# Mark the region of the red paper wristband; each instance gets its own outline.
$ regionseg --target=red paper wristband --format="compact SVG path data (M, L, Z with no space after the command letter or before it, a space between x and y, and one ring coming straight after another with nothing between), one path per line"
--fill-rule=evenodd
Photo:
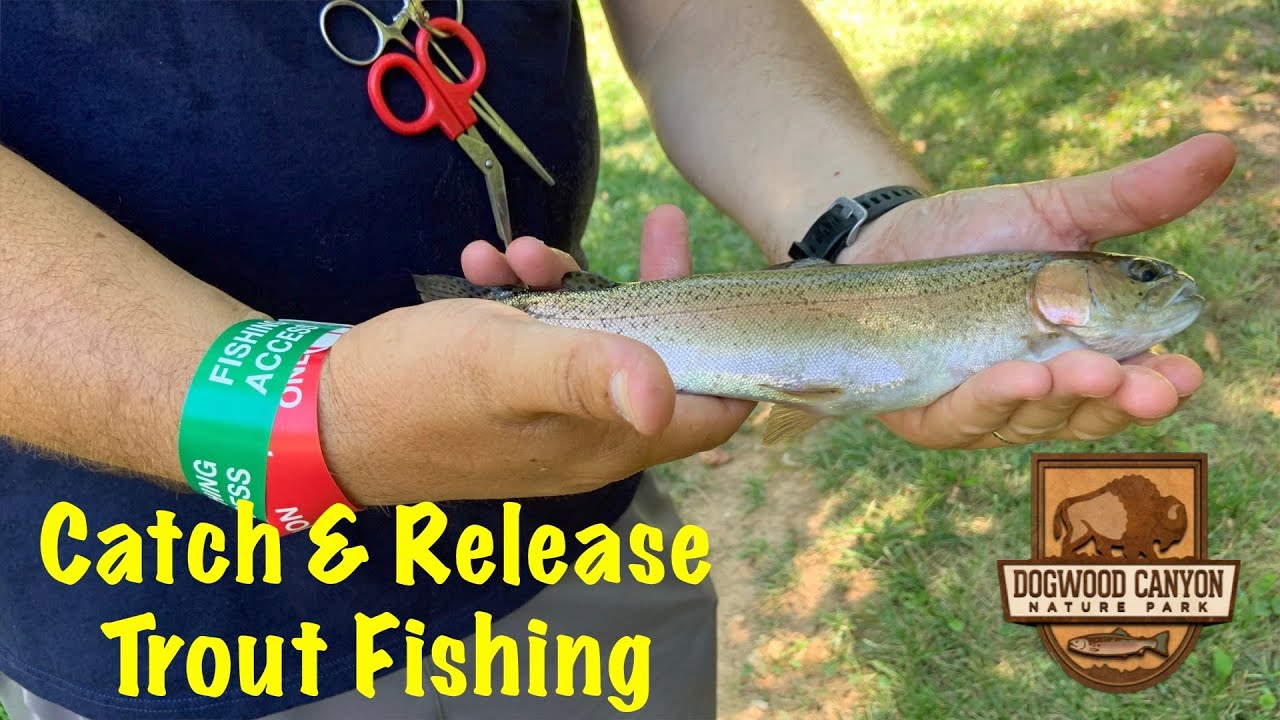
M318 391L322 367L330 348L347 328L331 330L315 342L302 356L292 371L276 414L268 451L266 494L268 523L284 532L291 533L307 529L332 505L339 504L358 510L357 506L347 499L330 473L323 457L318 430Z

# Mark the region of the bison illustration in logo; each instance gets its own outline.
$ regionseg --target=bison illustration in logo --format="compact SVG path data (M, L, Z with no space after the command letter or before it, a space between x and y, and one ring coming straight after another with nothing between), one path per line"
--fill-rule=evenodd
M1062 540L1061 557L1086 559L1111 558L1116 548L1120 548L1125 559L1154 558L1182 539L1187 529L1187 511L1184 503L1174 497L1162 495L1152 481L1142 475L1125 475L1092 492L1063 499L1053 516L1053 538ZM1086 549L1092 540L1095 550L1090 554Z

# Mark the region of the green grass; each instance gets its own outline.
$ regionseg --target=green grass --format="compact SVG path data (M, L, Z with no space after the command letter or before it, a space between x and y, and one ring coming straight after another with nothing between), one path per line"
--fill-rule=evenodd
M1206 386L1176 417L1153 428L1135 428L1106 441L1083 444L1047 443L1040 451L1205 451L1210 457L1210 545L1212 556L1243 561L1235 622L1208 628L1184 668L1151 691L1132 696L1095 693L1068 679L1045 653L1031 629L1002 622L994 560L1029 556L1029 448L977 453L920 451L896 439L876 423L850 419L816 435L792 453L807 464L825 496L835 501L822 533L844 547L837 571L873 573L874 591L824 614L816 631L834 650L825 672L848 679L859 700L843 709L849 717L998 717L1018 713L1043 717L1121 718L1138 716L1247 718L1273 714L1280 686L1280 420L1266 408L1280 408L1280 160L1239 134L1240 165L1221 194L1184 220L1107 247L1151 254L1187 268L1201 281L1211 304L1199 323L1167 344L1170 350L1189 354L1207 368ZM1218 95L1230 95L1245 114L1261 102L1253 93L1280 94L1280 1L1192 2L1130 0L849 2L822 0L810 3L905 144L926 147L917 161L940 190L1090 172L1147 156L1203 129L1202 113ZM594 269L617 278L635 278L638 231L646 211L659 203L676 203L690 215L696 272L758 267L762 259L743 232L698 195L667 162L613 51L597 4L584 3L602 130L603 155L597 201L585 241ZM731 579L773 588L791 581L786 558L800 547L790 540L780 545L747 544L747 552L763 566L760 577ZM753 506L751 523L769 522L759 477L744 477L730 486ZM702 476L667 467L662 474L678 487ZM804 702L774 704L781 716L806 717ZM1222 359L1215 362L1204 345L1207 330L1217 337ZM715 472L732 478L733 465Z

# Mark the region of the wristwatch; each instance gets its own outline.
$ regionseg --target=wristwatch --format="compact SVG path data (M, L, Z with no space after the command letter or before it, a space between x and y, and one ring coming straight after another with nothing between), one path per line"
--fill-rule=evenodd
M794 260L809 258L820 258L834 263L841 250L853 244L858 232L865 224L882 216L891 210L909 201L925 197L923 192L908 186L889 186L852 198L840 197L812 225L801 241L792 245L788 254Z

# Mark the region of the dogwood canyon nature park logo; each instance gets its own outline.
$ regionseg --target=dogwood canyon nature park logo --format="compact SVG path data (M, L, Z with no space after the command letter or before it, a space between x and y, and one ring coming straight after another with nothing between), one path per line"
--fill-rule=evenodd
M1109 692L1132 692L1150 687L1170 676L1193 650L1203 625L1231 621L1240 561L1207 559L1207 456L1203 454L1037 454L1032 457L1032 559L998 561L1005 621L1035 625L1046 649L1070 676L1090 687Z

